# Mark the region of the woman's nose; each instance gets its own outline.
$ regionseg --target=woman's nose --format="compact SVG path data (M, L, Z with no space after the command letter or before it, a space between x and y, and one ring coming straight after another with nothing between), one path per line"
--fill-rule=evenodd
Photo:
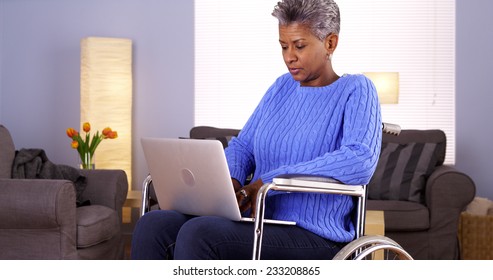
M286 63L287 64L291 63L295 61L296 61L296 56L291 48L289 48L285 50L284 55L284 59Z

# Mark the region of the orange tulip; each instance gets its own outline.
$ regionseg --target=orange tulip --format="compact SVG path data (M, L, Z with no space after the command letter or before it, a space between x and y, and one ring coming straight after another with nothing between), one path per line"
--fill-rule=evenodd
M106 137L108 137L108 134L113 131L112 130L110 127L107 127L103 129L102 134Z
M75 129L71 128L68 128L66 131L67 136L72 139L73 137L78 135L78 133Z
M73 149L77 149L79 145L78 141L75 140L71 142L71 146Z
M90 153L92 156L100 143L103 139L114 139L118 137L118 132L114 131L109 127L106 127L100 135L99 130L93 135L90 134L91 126L89 122L83 122L82 128L86 135L83 139L80 135L79 132L72 128L68 128L66 131L67 136L73 140L71 143L71 147L79 152L80 157L84 167L91 165L87 162L87 157L85 157L85 153Z
M112 131L108 133L107 137L111 139L116 139L118 136L117 131Z
M90 131L91 127L89 122L85 122L83 125L83 129L86 133Z

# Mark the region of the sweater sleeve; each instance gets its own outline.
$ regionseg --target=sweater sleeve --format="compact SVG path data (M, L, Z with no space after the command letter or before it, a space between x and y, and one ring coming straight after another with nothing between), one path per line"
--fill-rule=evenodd
M279 81L279 78L267 91L244 126L241 130L239 135L231 140L225 150L226 157L231 177L237 180L243 185L249 175L255 171L255 165L254 148L253 146L256 128L261 118L264 106L266 106L274 93L276 92Z
M381 120L379 103L375 88L372 82L362 75L356 75L354 81L351 85L349 96L345 104L338 104L344 107L339 112L344 113L342 132L342 138L340 147L315 158L309 161L301 162L291 165L287 165L281 166L260 176L263 182L271 182L273 178L283 175L313 175L333 178L347 184L365 184L369 183L377 164L380 153L382 132L381 127ZM295 151L300 153L304 151Z

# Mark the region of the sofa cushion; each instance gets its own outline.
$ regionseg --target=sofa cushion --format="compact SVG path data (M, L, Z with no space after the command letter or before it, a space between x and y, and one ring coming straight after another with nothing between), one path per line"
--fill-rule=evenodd
M374 174L369 184L369 198L380 200L395 200L410 201L424 203L425 199L424 192L426 181L431 174L435 167L443 163L445 148L445 135L440 131L406 131L407 134L412 133L406 138L396 138L396 142L386 142L382 143L382 148L380 157Z
M377 210L384 211L385 231L421 231L429 229L430 225L429 216L429 212L427 207L419 203L404 201L376 200L367 200L367 210Z
M12 165L14 160L15 154L15 147L13 141L9 132L3 125L0 125L0 178L6 179L11 178L12 170Z
M118 235L120 231L120 225L118 215L116 211L108 207L99 205L91 205L77 208L76 219L77 217L77 248L84 248L92 246L108 240Z

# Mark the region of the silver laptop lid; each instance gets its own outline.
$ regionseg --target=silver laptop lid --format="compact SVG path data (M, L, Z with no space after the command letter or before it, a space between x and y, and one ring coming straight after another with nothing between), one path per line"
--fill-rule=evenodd
M234 193L229 171L222 144L216 140L151 138L142 138L141 142L156 194L161 209L176 210L182 213L199 216L212 215L224 217L232 220L239 221L241 216Z

